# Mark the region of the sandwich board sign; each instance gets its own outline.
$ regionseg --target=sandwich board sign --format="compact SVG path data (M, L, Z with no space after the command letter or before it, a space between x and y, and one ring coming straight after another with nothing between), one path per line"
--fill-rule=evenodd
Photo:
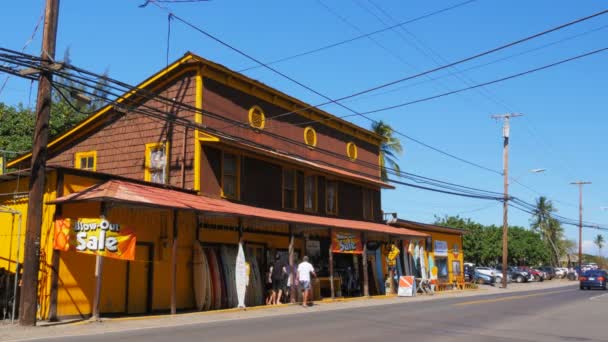
M398 295L400 297L411 297L415 296L416 292L416 285L414 276L402 276L399 278Z

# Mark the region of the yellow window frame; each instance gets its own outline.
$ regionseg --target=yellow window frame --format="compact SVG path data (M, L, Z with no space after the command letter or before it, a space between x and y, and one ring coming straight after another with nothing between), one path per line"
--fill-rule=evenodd
M309 126L304 129L304 141L307 146L311 148L316 147L317 143L317 134L314 128L310 126ZM313 134L313 139L312 143L309 143L307 137L308 132L312 132Z
M97 155L96 151L86 151L84 152L76 152L74 158L75 158L74 163L75 168L80 169L85 169L82 164L82 159L94 158L93 159L93 167L90 169L86 168L86 170L89 170L96 171L96 165Z
M326 179L325 190L325 207L326 214L333 215L338 215L339 209L339 194L338 196L339 188L338 181L333 179ZM330 211L329 208L329 198L328 184L329 184L331 183L335 184L335 203L334 207L335 211Z
M351 161L355 161L358 157L358 149L357 145L353 142L348 142L346 146L346 153L349 158ZM351 153L351 147L353 151L352 155Z
M237 153L222 150L221 156L220 185L220 196L223 198L238 200L240 200L240 196L241 192L240 190L241 176L241 155ZM224 164L225 154L230 154L235 156L235 168L236 196L229 196L225 194L224 189L224 169L225 171Z
M266 122L265 112L259 106L255 105L249 109L248 116L249 123L252 128L257 129L264 129L265 127L265 120ZM253 117L254 113L256 110L261 114L261 118L260 125L255 127Z
M318 177L314 174L304 174L304 201L303 206L305 211L310 212L317 212L318 210ZM307 177L313 177L314 183L313 208L306 208L306 203L308 195L308 193L307 189L306 182Z
M298 171L294 168L284 167L282 169L282 185L281 189L282 195L282 208L285 209L289 209L294 210L298 208L297 197L298 192L297 175ZM293 172L293 202L294 206L289 208L285 206L285 173L286 169Z
M160 148L164 147L166 152L165 153L166 162L165 169L165 175L164 184L168 184L169 175L170 155L170 146L169 142L161 142L159 143L149 143L145 145L145 169L144 180L150 182L152 177L152 173L150 171L151 163L150 158L150 154L152 150L160 149Z

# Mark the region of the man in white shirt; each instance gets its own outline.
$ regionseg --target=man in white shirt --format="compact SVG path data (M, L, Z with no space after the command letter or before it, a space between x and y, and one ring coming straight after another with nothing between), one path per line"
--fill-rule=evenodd
M311 274L316 277L313 266L308 262L308 257L304 256L302 262L298 265L297 270L296 279L296 283L300 288L303 292L303 301L302 306L305 307L307 306L308 299L311 288L311 280L310 276ZM312 299L311 304L312 306Z

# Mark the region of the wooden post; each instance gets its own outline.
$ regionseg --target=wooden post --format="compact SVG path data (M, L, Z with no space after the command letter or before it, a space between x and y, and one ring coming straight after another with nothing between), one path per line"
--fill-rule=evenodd
M332 301L335 297L334 280L333 276L334 272L332 245L332 237L333 229L329 228L329 237L330 241L329 248L329 273L331 295Z
M96 255L96 259L95 274L96 284L93 302L92 315L92 319L97 321L100 320L100 299L102 283L102 275L104 258L100 255ZM105 202L101 202L101 218L107 218L107 208Z
M362 259L363 265L362 263L363 281L363 294L366 298L370 296L369 291L369 281L367 263L367 235L364 231L362 234L362 242L363 248Z
M177 290L176 276L177 270L177 260L178 238L178 234L177 219L178 211L173 209L173 218L172 222L173 232L172 253L171 266L171 313L172 315L176 314Z
M403 269L404 275L411 275L409 264L408 250L406 247L405 240L401 240L402 259L403 261Z
M23 326L32 326L36 325L38 306L38 284L40 265L41 232L44 195L45 191L46 167L48 153L47 148L49 133L49 122L52 99L51 95L52 79L52 72L44 70L39 73L38 90L36 106L36 118L34 131L29 182L29 201L27 209L23 269L19 311L19 324ZM46 0L46 7L42 42L41 63L43 68L47 68L53 61L55 56L56 38L58 22L59 0Z
M290 272L289 277L291 277L290 298L290 303L296 303L297 299L297 291L295 283L296 277L296 272L294 262L294 245L295 239L293 230L293 225L289 224L289 231L290 237L288 254L289 252L289 260Z
M53 248L52 254L51 269L52 270L51 277L50 299L49 316L49 321L53 322L58 320L57 310L58 287L59 277L60 251ZM61 170L57 170L57 174L56 197L58 198L63 196L64 180L64 174ZM63 204L57 204L55 210L54 217L54 221L62 216L62 212Z

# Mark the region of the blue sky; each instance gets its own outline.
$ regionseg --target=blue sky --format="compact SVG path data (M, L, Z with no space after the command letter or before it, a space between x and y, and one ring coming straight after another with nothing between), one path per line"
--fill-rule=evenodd
M510 192L530 203L541 193L552 200L562 216L578 219L578 190L570 182L579 179L593 181L584 190L585 220L604 224L608 223L608 212L600 208L608 205L605 193L608 188L605 131L608 126L606 95L608 75L608 53L603 53L523 77L471 91L372 115L391 124L395 129L441 149L496 170L502 169L501 123L491 119L489 115L510 112L526 114L512 121L510 158L511 174L532 190L513 183ZM479 0L408 25L331 49L274 65L276 69L329 96L335 98L436 67L605 9L605 1L500 1ZM281 1L212 1L191 4L166 4L177 14L262 61L271 61L373 31L456 4L463 1L324 0L291 2ZM61 0L57 52L59 58L69 46L73 64L98 72L108 68L112 77L134 85L166 65L167 14L153 5L140 9L141 0L85 1ZM480 59L345 102L350 107L362 111L413 100L503 77L596 49L608 46L608 14ZM383 207L386 212L398 212L400 217L423 222L432 222L435 215L459 215L487 224L502 224L502 204L455 197L402 187L383 193ZM405 171L452 182L502 192L502 177L448 158L404 139L405 152L399 161ZM173 60L190 51L239 71L255 64L178 22L172 21L169 60ZM0 46L20 50L29 38L43 11L44 0L24 0L5 3L0 19ZM245 72L250 76L312 104L324 102L322 98L261 67ZM33 104L29 83L11 77L0 97L0 102ZM529 215L511 209L510 223L528 226ZM40 30L25 52L39 54ZM578 227L565 226L568 237L578 239ZM327 105L326 110L337 115L348 114L345 109ZM584 240L592 240L598 230L584 230ZM367 128L370 123L358 118L348 118ZM535 174L527 170L543 167L547 172ZM595 253L595 248L587 241L587 251Z

